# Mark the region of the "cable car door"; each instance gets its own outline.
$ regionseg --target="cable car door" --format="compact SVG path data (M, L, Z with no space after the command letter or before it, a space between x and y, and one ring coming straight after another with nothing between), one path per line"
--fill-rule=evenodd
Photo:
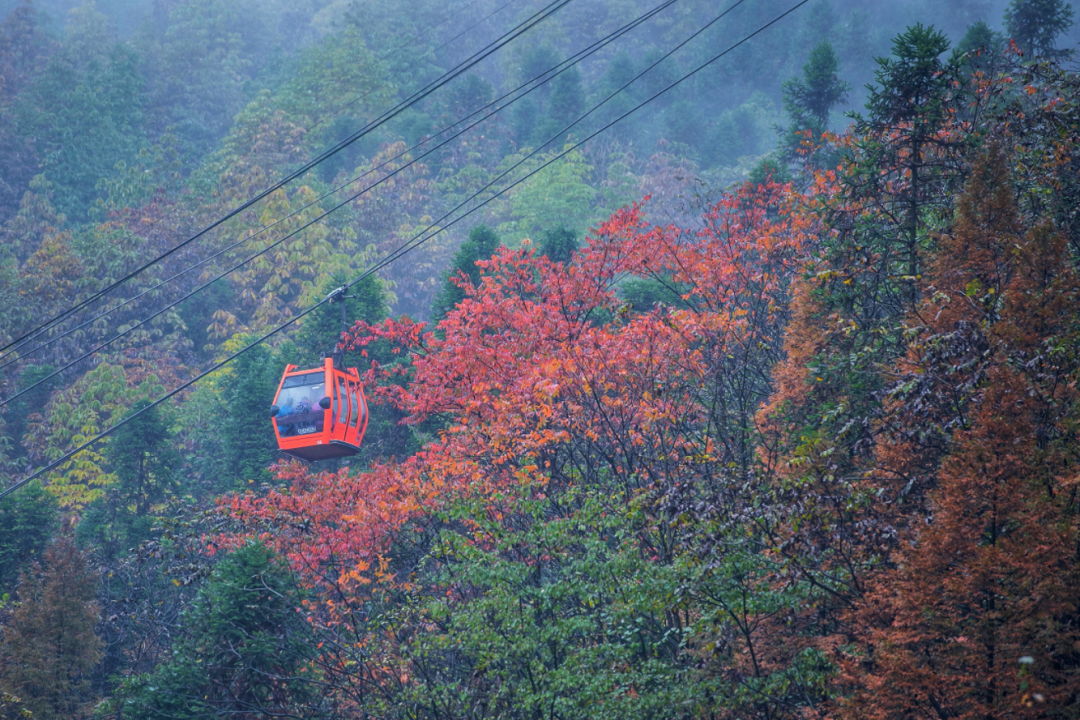
M353 411L352 402L348 388L348 383L342 375L334 372L334 420L331 439L354 444L348 436L350 421Z

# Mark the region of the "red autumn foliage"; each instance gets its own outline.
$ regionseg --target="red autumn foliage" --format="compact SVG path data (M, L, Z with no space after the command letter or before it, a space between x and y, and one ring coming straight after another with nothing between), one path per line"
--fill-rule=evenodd
M326 583L351 600L372 577L400 527L454 496L473 495L492 501L502 486L528 481L587 482L597 460L627 489L663 485L692 468L750 462L753 447L746 434L750 418L767 391L767 381L723 395L738 400L716 414L730 419L733 431L701 435L698 421L732 366L759 364L763 373L779 351L788 288L809 242L811 227L797 211L787 186L745 187L708 210L698 230L648 226L641 207L626 208L601 225L568 267L537 256L531 248L503 249L482 265L480 286L466 286L467 298L439 325L439 335L406 318L352 328L347 346L362 349L376 341L388 341L410 358L410 363L372 367L364 374L371 397L404 410L410 423L438 422L441 429L422 451L400 463L376 463L367 473L311 473L296 464L279 467L279 477L292 485L288 492L232 497L228 508L254 532L283 552L313 585ZM680 307L661 306L642 314L634 314L617 297L617 283L629 276L658 278L679 291Z

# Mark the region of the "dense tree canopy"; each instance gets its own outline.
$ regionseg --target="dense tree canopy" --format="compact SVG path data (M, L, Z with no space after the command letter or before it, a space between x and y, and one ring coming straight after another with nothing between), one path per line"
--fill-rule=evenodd
M484 0L127 1L14 3L0 25L0 491L38 471L37 479L0 500L0 714L4 717L175 717L585 720L1076 717L1080 709L1077 383L1080 378L1080 81L1069 63L1073 8L1060 0L847 5L816 0L724 53L788 8L776 0L722 6L695 0L655 9L642 1L573 0L485 59L458 66L541 7ZM306 464L279 453L270 407L286 366L317 367L326 355L359 372L370 409L359 453Z

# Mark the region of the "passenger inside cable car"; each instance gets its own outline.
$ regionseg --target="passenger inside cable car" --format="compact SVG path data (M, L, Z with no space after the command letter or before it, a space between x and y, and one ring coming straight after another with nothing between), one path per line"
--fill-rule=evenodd
M282 437L286 437L323 432L325 416L324 408L319 406L319 402L325 395L325 382L324 373L320 372L297 375L285 378L278 399L279 411L274 419L279 433Z

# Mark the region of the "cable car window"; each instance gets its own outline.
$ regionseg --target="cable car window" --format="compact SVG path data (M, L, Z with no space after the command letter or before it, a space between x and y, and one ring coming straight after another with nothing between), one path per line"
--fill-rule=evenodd
M324 373L318 372L286 377L276 402L280 410L274 419L281 437L302 435L322 432L324 427L324 412L318 402L326 395Z
M357 427L358 425L361 405L359 399L359 394L358 385L354 382L350 382L348 386L349 388L349 393L352 405L356 409L352 414L350 420L351 427Z
M339 378L336 379L337 395L337 399L339 408L338 423L344 424L347 422L348 414L348 403L346 394L344 388L344 382Z

